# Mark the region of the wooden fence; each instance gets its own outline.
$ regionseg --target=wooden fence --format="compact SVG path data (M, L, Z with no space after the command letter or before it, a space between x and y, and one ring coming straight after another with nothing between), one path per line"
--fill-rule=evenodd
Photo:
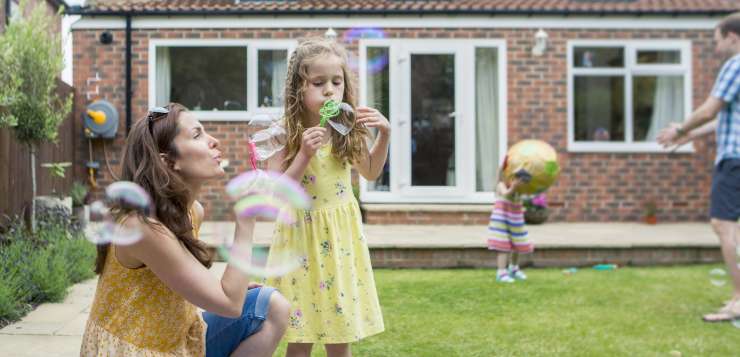
M67 118L59 125L57 143L43 143L39 148L37 158L37 195L49 195L55 191L66 196L75 180L81 180L76 177L81 171L75 167L77 151L75 146L80 142L78 137L81 133L81 126L74 117L75 111L73 107L71 112ZM6 218L21 215L25 207L30 207L32 192L32 185L30 161L30 154L27 146L16 141L12 129L0 129L0 225L6 223ZM71 162L73 166L65 168L65 179L52 177L48 168L42 167L43 163ZM57 93L63 96L74 95L74 89L65 83L59 81Z

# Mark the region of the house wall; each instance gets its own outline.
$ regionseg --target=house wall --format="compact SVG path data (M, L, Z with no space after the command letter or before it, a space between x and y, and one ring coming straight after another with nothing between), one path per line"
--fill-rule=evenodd
M529 29L410 28L393 28L384 31L389 38L479 38L502 39L507 40L508 104L508 140L510 144L526 138L538 138L551 143L558 152L562 166L561 177L548 193L553 210L551 221L631 221L640 219L646 199L657 201L659 219L665 221L707 220L708 198L714 152L713 138L699 141L693 154L601 153L573 153L567 151L567 41L574 39L673 39L690 40L692 44L693 107L697 107L709 93L721 61L715 53L711 30L677 30L545 29L549 35L549 48L542 57L533 57L530 52L535 30ZM121 112L120 130L116 139L106 144L112 169L117 173L125 131L125 46L123 29L110 29L115 41L109 45L102 45L97 41L103 29L74 30L74 85L79 91L77 108L82 111L87 103L85 93L97 89L100 96L112 102ZM148 45L150 39L173 38L287 39L323 34L326 28L282 29L135 29L132 36L133 44L133 119L137 120L145 115L148 105ZM202 198L210 220L230 219L231 215L222 187L234 175L247 169L246 146L246 122L229 122L209 121L203 123L207 131L219 139L231 163L225 179L206 185ZM372 214L372 223L432 223L429 218L418 220L419 212L409 215ZM102 186L111 183L111 176L104 167L100 170L98 179ZM95 142L95 160L103 163L102 143ZM444 221L454 223L463 214L443 213ZM87 159L87 142L77 157L86 158L77 163L82 166ZM486 215L477 214L469 223L485 221ZM357 43L349 43L349 49L357 52ZM89 82L98 73L101 81ZM344 29L335 29L341 38Z

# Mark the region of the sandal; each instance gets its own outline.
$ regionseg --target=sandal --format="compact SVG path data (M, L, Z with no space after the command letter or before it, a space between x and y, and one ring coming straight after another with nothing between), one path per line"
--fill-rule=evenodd
M499 273L497 275L496 280L497 282L506 283L514 283L515 281L515 279L510 276L507 271L503 271L505 272Z
M711 323L716 322L722 322L731 321L740 318L740 300L731 300L723 307L715 313L706 314L702 317L703 321Z

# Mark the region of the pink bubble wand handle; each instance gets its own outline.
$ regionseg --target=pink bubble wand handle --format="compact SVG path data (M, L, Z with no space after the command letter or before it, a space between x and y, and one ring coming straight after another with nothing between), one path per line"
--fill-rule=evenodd
M251 166L253 170L257 170L258 169L257 164L257 158L256 145L251 141L249 141L248 144L249 148L250 160Z

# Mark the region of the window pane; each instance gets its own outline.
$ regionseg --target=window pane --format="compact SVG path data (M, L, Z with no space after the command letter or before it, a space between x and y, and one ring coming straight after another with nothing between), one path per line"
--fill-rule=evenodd
M498 88L499 82L498 73L497 48L476 48L476 55L475 64L476 122L476 192L491 192L495 190L496 176L498 169L498 149L499 145L498 130L499 123L498 112Z
M680 51L676 50L641 50L637 52L637 64L680 64L681 60Z
M624 76L575 76L574 81L574 103L575 141L624 141Z
M247 110L247 52L245 47L170 47L169 52L169 61L164 61L157 50L157 88L167 81L171 83L169 94L171 102L178 102L193 110L229 110L234 111ZM160 73L171 73L170 78L160 78ZM158 89L157 101L160 105L162 99ZM168 64L171 71L165 70Z
M287 50L258 50L258 95L260 107L283 107L283 92L287 71Z
M412 138L411 149L412 155L411 182L413 186L455 186L455 89L455 56L451 54L434 54L430 55L412 54L410 59L411 73L411 110Z
M621 47L576 47L574 50L574 66L583 68L600 67L619 68L624 66L624 49Z
M655 141L658 132L662 129L669 126L670 122L683 120L684 114L683 76L635 76L633 80L634 134L634 141Z
M10 2L9 21L11 21L16 20L20 18L21 14L20 13L20 9L19 2L17 1L12 1Z
M389 110L390 106L389 95L389 48L385 47L367 47L367 54L366 72L367 78L366 89L368 106L375 108L381 112L385 117L391 120ZM381 175L376 181L368 182L368 190L373 191L390 191L390 162L391 158L390 153Z

